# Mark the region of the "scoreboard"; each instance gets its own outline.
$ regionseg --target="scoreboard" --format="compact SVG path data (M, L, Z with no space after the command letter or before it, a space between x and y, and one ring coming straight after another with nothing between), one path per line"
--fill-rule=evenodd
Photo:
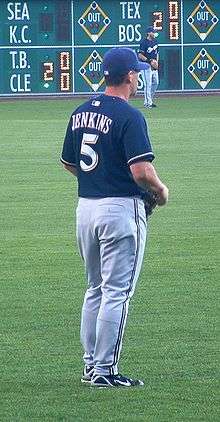
M104 91L104 79L102 73L102 62L104 53L113 46L127 46L137 51L142 37L146 36L146 28L152 24L157 32L160 56L160 80L159 91L195 91L220 90L220 0L199 0L147 0L131 1L109 0L40 0L12 1L0 0L0 96L43 95L59 95L86 94ZM140 73L138 89L143 92L143 81Z

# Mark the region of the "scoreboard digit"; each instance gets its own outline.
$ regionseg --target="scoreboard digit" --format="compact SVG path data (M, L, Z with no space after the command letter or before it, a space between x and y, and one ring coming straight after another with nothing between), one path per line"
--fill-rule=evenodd
M68 52L61 52L60 55L60 68L61 72L60 77L60 90L63 91L69 91L70 89L70 53Z
M179 8L178 1L170 1L169 4L169 36L170 40L179 40Z
M166 9L154 11L152 14L153 16L152 23L155 30L159 32L164 30L168 24L167 31L168 37L167 41L176 41L180 39L180 13L179 15L180 7L180 2L178 1L168 1L167 4L167 11L166 13Z
M146 35L146 28L152 24L157 33L160 55L160 66L159 70L160 80L159 91L220 90L220 0L147 0L131 1L101 0L40 0L14 1L0 0L0 96L45 95L71 95L75 93L87 94L104 91L104 79L101 71L103 56L108 49L114 46L128 46L137 51L142 37ZM143 81L140 74L138 89L143 92Z

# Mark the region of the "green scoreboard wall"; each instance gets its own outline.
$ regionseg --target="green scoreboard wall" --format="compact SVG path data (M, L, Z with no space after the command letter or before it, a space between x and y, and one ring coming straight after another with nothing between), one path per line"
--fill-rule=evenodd
M157 31L160 54L160 91L203 91L220 89L220 0L199 1L195 0L179 0L175 1L159 0L124 1L112 0L44 0L10 1L0 0L0 96L37 95L49 95L81 93L86 94L104 91L104 82L102 74L102 59L105 52L113 46L127 46L137 50L147 27L152 24ZM143 82L140 74L139 79L139 90L143 91Z

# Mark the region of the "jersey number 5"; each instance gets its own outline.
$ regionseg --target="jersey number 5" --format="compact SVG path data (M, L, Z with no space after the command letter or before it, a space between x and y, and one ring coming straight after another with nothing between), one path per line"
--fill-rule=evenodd
M97 166L98 162L98 155L89 144L96 144L96 143L98 139L98 135L85 133L83 135L81 147L81 154L90 158L91 160L91 164L87 164L82 160L80 160L80 166L82 170L87 172L92 170Z

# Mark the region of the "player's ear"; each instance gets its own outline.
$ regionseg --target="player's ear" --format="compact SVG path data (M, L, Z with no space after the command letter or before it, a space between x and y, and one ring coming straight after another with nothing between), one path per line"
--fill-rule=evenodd
M128 84L130 84L132 80L133 76L133 71L128 71L130 72L126 75L125 82Z

